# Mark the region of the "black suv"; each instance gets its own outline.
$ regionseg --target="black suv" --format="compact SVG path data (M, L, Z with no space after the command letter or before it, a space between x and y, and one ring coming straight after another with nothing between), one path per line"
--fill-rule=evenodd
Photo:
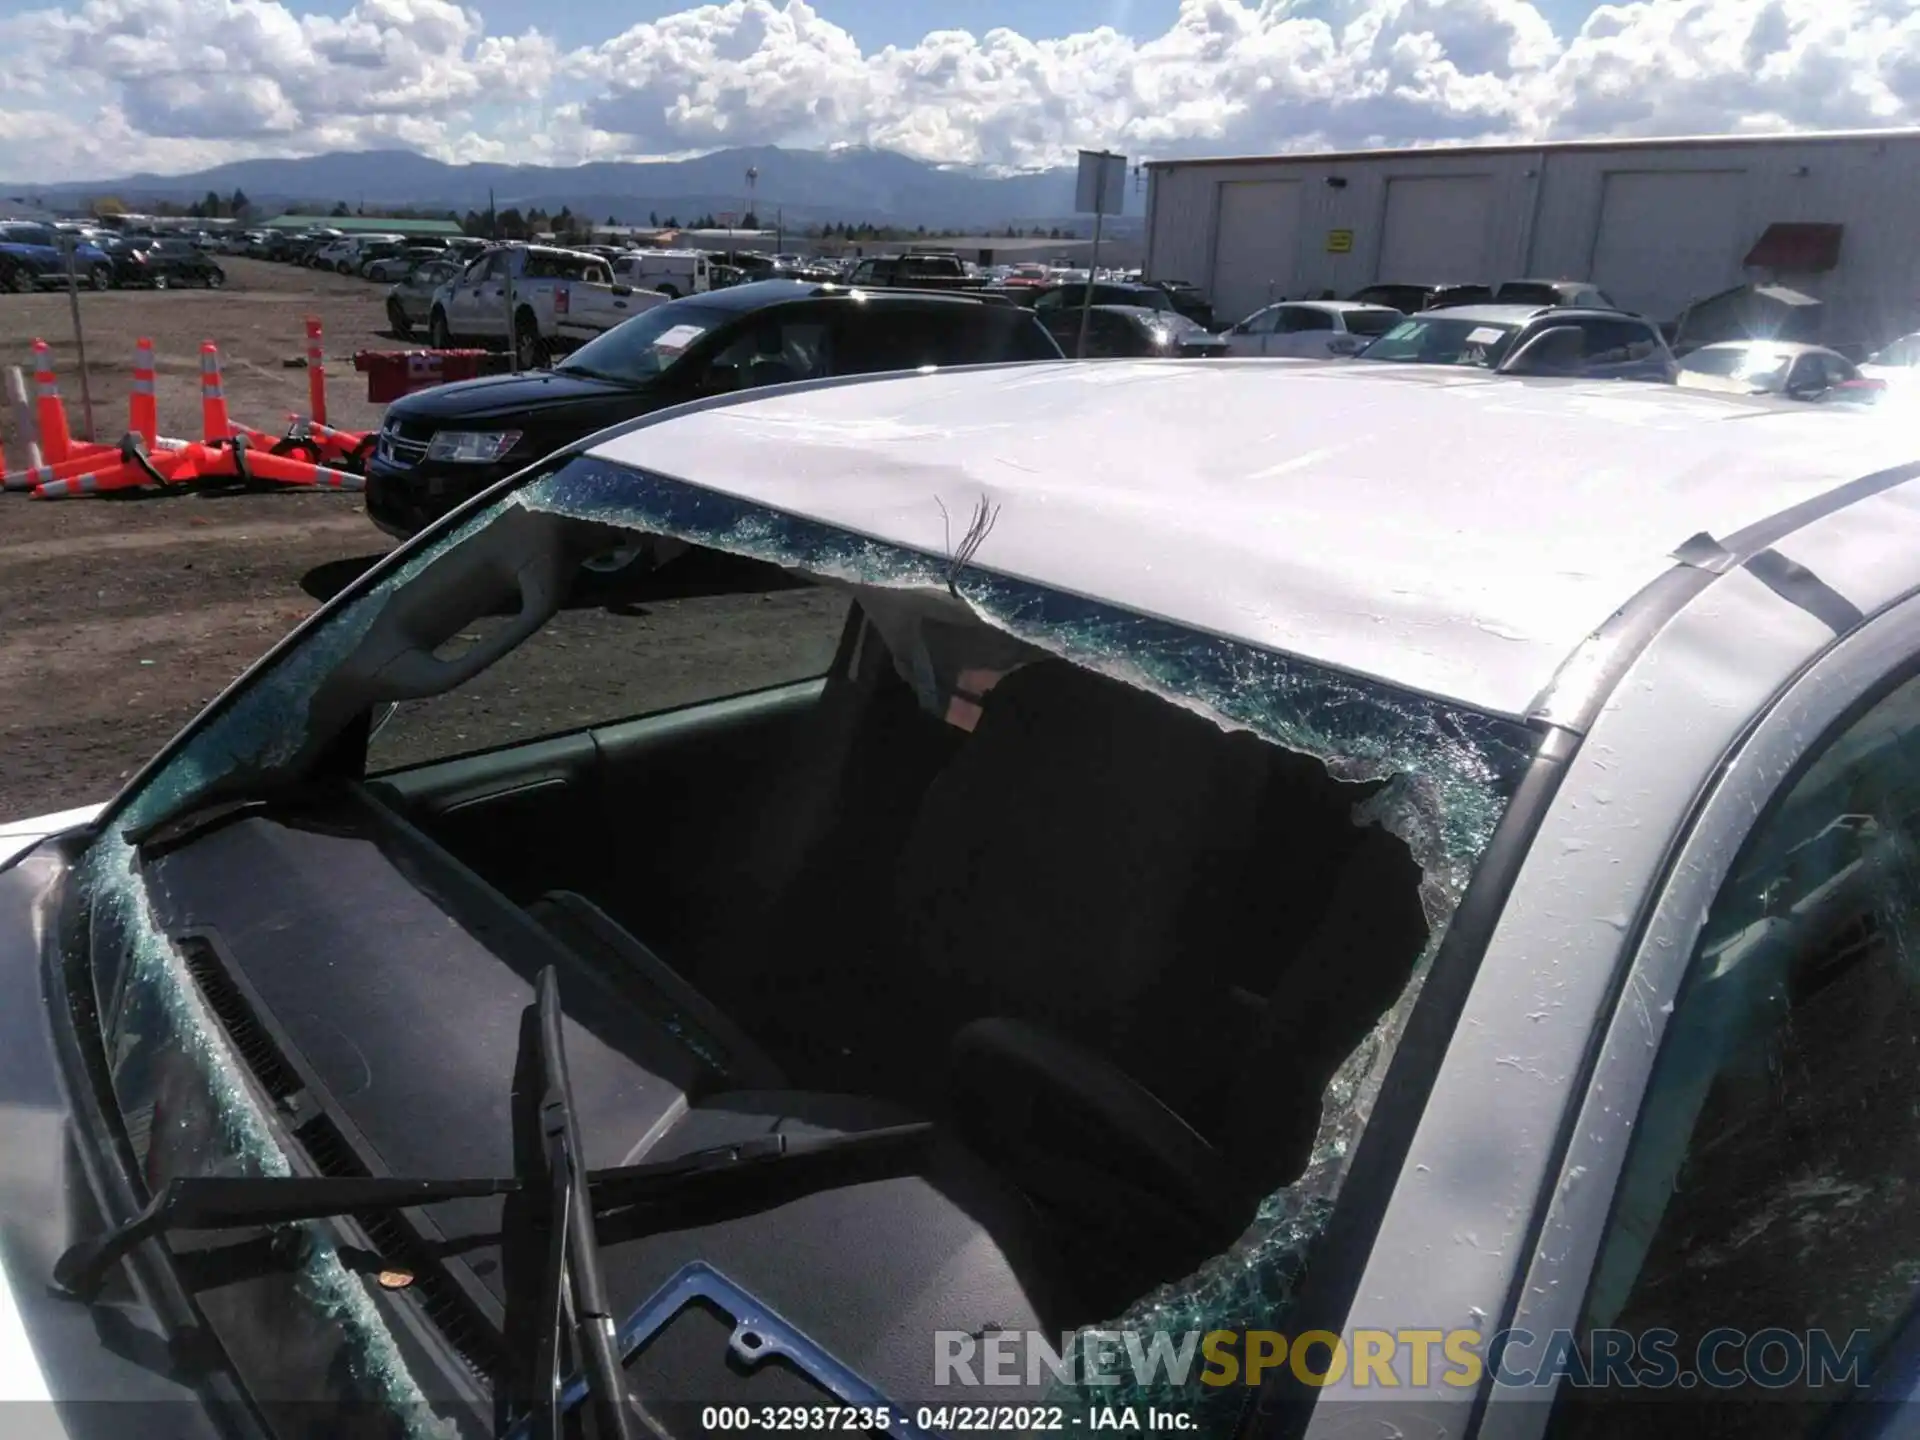
M855 292L838 285L774 279L701 293L659 305L591 341L550 370L452 383L404 397L389 407L368 471L367 510L380 528L403 539L502 478L553 451L611 425L679 403L738 390L805 379L971 364L1062 359L1062 350L1030 311L998 297L903 291Z

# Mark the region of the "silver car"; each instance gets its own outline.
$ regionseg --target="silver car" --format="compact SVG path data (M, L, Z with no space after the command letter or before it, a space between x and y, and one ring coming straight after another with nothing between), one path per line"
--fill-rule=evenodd
M753 1429L764 1396L798 1394L799 1424L910 1436L996 1432L1527 1437L1902 1433L1912 1412L1920 1133L1920 438L1900 415L1740 403L1662 386L1256 359L965 366L722 392L601 432L506 479L361 575L222 696L101 810L18 827L28 853L0 872L0 1194L11 1393L171 1402L169 1434L206 1408L296 1412L301 1434L521 1435L590 1408L594 1436ZM534 424L547 376L502 377L501 407ZM745 347L822 341L821 326L775 315ZM692 301L674 342L699 364L708 322Z
M442 257L416 261L400 280L389 287L386 298L386 308L389 324L394 334L403 338L410 336L415 325L424 325L430 315L432 296L439 287L460 274L463 267L459 262L447 258Z

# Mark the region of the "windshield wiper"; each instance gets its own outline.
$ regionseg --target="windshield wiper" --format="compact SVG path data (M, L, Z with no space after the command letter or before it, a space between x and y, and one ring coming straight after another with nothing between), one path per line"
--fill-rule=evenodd
M541 1312L553 1322L543 1327L539 1380L554 1376L549 1417L558 1415L557 1341L564 1285L570 1285L582 1356L597 1404L619 1405L613 1327L599 1268L595 1216L668 1199L745 1200L755 1205L779 1204L797 1186L849 1171L864 1175L874 1158L901 1158L919 1149L935 1132L930 1122L912 1122L852 1133L794 1137L776 1132L697 1150L672 1159L585 1172L563 1049L556 971L541 972L535 1005L543 1087L541 1118L547 1174L540 1176L423 1179L386 1177L270 1176L173 1177L136 1217L66 1249L53 1266L56 1289L80 1301L93 1299L113 1267L140 1243L179 1230L239 1230L396 1210L452 1200L533 1193L545 1182L550 1192L550 1245Z
M546 1440L557 1440L561 1432L563 1378L559 1342L565 1317L571 1314L578 1357L601 1440L629 1440L628 1412L616 1346L616 1320L608 1301L580 1135L564 1047L557 971L550 965L539 973L536 995L538 1060L544 1087L538 1112L549 1193L544 1221L550 1240L539 1291L539 1336L535 1377L539 1388L535 1432Z

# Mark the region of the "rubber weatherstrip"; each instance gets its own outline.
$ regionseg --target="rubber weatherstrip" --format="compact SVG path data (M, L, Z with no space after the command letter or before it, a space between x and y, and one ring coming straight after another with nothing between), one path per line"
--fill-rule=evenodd
M1743 567L1777 596L1801 609L1830 628L1837 636L1846 634L1865 621L1864 612L1810 570L1773 549L1765 549L1751 557Z
M1718 539L1705 533L1690 537L1674 549L1675 565L1649 583L1608 619L1560 669L1530 707L1529 718L1585 734L1614 689L1654 636L1720 575L1743 566L1801 528L1857 502L1920 478L1920 462L1912 462L1859 477ZM1767 576L1756 571L1755 578L1768 584ZM1833 609L1818 614L1826 622Z

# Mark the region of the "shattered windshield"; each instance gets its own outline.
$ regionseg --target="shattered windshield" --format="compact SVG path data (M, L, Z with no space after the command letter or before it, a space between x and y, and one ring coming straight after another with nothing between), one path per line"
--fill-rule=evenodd
M639 1315L714 1267L722 1301L783 1312L802 1354L871 1356L857 1379L897 1398L939 1398L935 1348L993 1323L1051 1335L1043 1390L1076 1401L1093 1330L1279 1329L1451 916L1532 752L1522 727L941 556L917 552L584 455L560 463L373 573L235 690L132 788L86 861L101 1014L114 1017L120 1103L145 1116L137 1149L152 1178L187 1168L275 1174L375 1147L390 1173L483 1173L504 1098L518 947L544 934L613 991L579 1012L593 1035L574 1043L587 1144L620 1164L726 1138L747 1093L805 1112L824 1093L875 1119L950 1114L965 1173L875 1211L874 1186L815 1199L835 1209L795 1259L694 1212L666 1240L609 1230L601 1239L616 1308ZM428 1434L443 1416L364 1275L316 1223L302 1290L342 1337L341 1374ZM431 1289L429 1271L482 1293L503 1283L483 1250L421 1263L407 1286L485 1384L504 1362L489 1320ZM1092 1074L1188 1121L1203 1152L1173 1159L1119 1112L1116 1145L1053 1103ZM815 1305L824 1292L884 1305L886 1265L936 1285L919 1303L931 1332L909 1361L870 1348L900 1315ZM1243 1397L1172 1368L1130 1379L1130 1399L1200 1405L1208 1434L1231 1430ZM689 1394L663 1349L634 1361L636 1389ZM280 1018L268 1047L249 1041L253 1005ZM950 1196L1024 1197L990 1226L994 1202ZM308 1072L327 1103L300 1111Z

